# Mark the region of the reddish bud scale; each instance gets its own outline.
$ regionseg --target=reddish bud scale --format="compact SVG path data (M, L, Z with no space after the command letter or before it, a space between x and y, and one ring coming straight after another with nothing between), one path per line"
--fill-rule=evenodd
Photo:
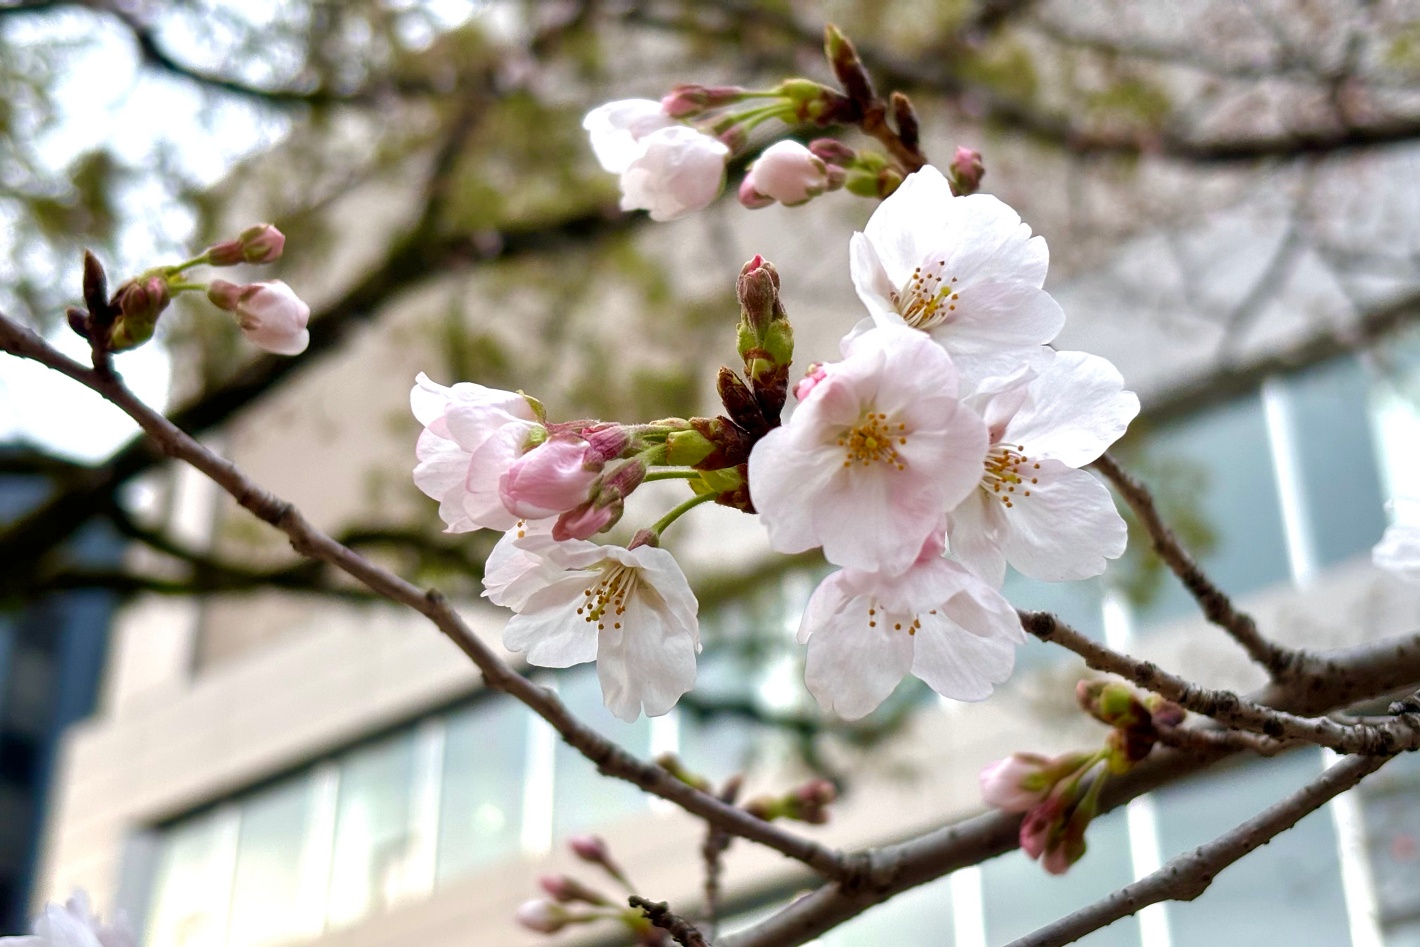
M755 439L746 431L729 418L721 416L714 418L690 418L691 427L712 445L712 449L692 466L698 470L709 471L744 465L747 461Z
M722 367L717 374L716 384L717 390L729 418L744 431L756 440L771 428L760 407L759 401L752 390L730 369ZM701 431L713 440L718 440L707 432Z
M731 489L722 491L716 495L715 503L747 513L752 514L756 512L749 493L747 464L741 464L735 467L741 481L739 485Z

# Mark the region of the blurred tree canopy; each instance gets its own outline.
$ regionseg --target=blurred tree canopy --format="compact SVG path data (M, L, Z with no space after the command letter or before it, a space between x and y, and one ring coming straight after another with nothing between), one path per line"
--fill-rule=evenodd
M79 291L79 250L95 248L117 275L176 258L261 216L289 234L282 274L313 301L310 350L298 359L248 353L223 320L179 310L163 328L179 360L172 418L194 435L215 435L354 346L376 317L443 280L457 284L416 328L442 362L429 373L512 388L555 379L565 415L693 413L701 401L700 352L719 350L733 314L732 281L710 290L676 279L634 239L653 223L618 211L615 181L593 161L579 122L589 107L625 95L658 97L678 81L766 86L796 73L823 80L822 25L835 21L853 38L882 88L907 92L922 115L928 154L944 162L958 143L986 155L985 189L1015 204L1054 250L1052 281L1076 275L1141 320L1204 343L1195 372L1146 392L1146 424L1234 394L1279 366L1307 364L1378 338L1420 312L1420 5L1402 0L1187 0L883 0L877 3L714 0L276 0L0 0L0 310L50 329ZM149 444L134 441L97 465L76 464L28 444L0 452L0 472L46 478L49 497L0 531L0 593L10 600L74 586L180 594L242 592L264 587L359 598L320 567L192 548L125 506L123 487L164 460ZM328 525L342 540L461 591L474 590L488 540L443 536L431 507L387 503L380 471L370 473L381 516ZM661 351L625 379L612 370L622 343L585 327L628 299L656 314ZM152 553L99 572L66 558L63 541L98 516ZM1256 350L1248 335L1274 307L1294 308L1299 327L1279 345ZM1218 260L1218 226L1249 229L1256 260ZM131 101L155 103L96 136L93 115ZM460 303L473 285L508 328ZM733 571L701 587L706 600L743 583ZM1137 241L1150 241L1149 266L1137 263ZM518 347L517 333L537 335L540 348ZM369 213L340 213L353 194ZM846 208L860 224L868 206Z

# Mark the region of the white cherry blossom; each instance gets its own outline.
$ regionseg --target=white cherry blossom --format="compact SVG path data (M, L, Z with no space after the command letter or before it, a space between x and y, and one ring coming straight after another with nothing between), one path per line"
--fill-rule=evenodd
M923 547L917 561L899 577L845 569L831 574L814 592L805 611L797 637L808 645L805 673L807 687L822 707L850 720L872 712L910 672L946 698L972 701L984 699L1012 673L1016 647L1026 639L1016 612L999 593L959 564L941 557L942 541L934 535Z
M501 477L519 457L530 434L539 426L528 400L519 394L466 382L442 387L420 372L411 394L411 409L424 428L416 444L417 465L414 470L414 482L423 493L440 502L439 512L450 533L484 528L507 530L519 519L505 508L499 492Z
M646 99L628 99L610 102L595 108L583 118L583 127L588 133L594 153L603 168L614 175L623 173L640 152L640 140L653 132L676 125L676 121L665 113L660 102Z
M789 554L822 545L825 557L836 565L871 572L900 573L912 564L941 514L971 493L979 480L987 443L984 423L957 400L957 376L950 357L923 333L899 326L883 326L844 341L844 361L815 367L815 384L798 386L804 397L787 424L770 432L753 447L748 466L750 493L775 549Z
M855 233L850 244L850 268L855 287L876 325L905 324L927 332L950 352L964 376L976 379L1010 372L1020 359L1054 338L1066 317L1057 303L1042 289L1048 266L1048 251L1043 237L1035 236L1012 208L991 195L954 196L946 177L929 165L910 175L875 211L862 233Z
M1123 390L1123 377L1106 359L1084 353L1061 351L1024 383L985 382L967 401L982 415L990 433L990 447L978 487L950 513L948 535L953 555L999 587L1007 561L1025 575L1048 581L1076 580L1101 574L1107 561L1124 553L1127 529L1106 486L1082 468L1100 456L1125 430L1140 408L1136 394Z
M516 529L506 535L490 558L485 584L487 597L514 610L502 638L509 650L524 652L530 665L561 668L595 660L605 705L620 719L633 722L642 712L651 717L667 713L694 684L699 647L697 602L682 571L669 552L649 545L632 549L577 540L555 542L539 529L519 536Z
M136 938L121 912L112 925L104 925L92 914L87 895L78 890L66 904L47 903L33 925L33 934L25 936L0 937L0 947L135 947Z
M1376 566L1391 572L1410 582L1420 583L1420 501L1407 498L1394 500L1386 505L1395 513L1395 521L1388 527L1379 543L1372 549L1372 560Z
M620 176L621 210L646 209L653 221L673 220L708 206L722 190L725 176L725 161L730 153L729 148L717 139L682 125L674 125L645 136L639 143L639 151Z

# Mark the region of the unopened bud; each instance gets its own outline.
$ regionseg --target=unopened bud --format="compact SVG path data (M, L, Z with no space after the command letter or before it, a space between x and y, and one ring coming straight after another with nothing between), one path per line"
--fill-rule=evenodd
M551 898L560 903L581 902L606 907L612 903L609 898L575 878L567 875L544 875L539 878L539 885Z
M867 103L875 98L870 79L851 41L835 25L829 24L825 27L825 54L834 73L848 97L856 103Z
M953 193L959 196L971 195L978 190L985 171L981 155L978 151L964 147L958 147L948 171L948 175Z
M604 839L599 836L591 834L581 834L572 836L567 839L567 846L576 856L584 861L599 865L604 864L609 857L609 850Z
M551 934L559 931L568 924L571 919L567 912L554 902L539 898L526 901L516 909L514 916L517 923L527 929L538 933Z
M742 322L751 328L756 341L761 340L770 323L777 319L785 319L785 312L779 300L780 278L773 264L758 255L745 264L737 279L736 290L741 309Z
M890 106L899 141L907 148L915 152L920 144L920 125L914 108L909 98L903 92L895 91L890 94Z
M81 337L87 340L89 336L90 321L89 315L85 310L70 306L66 311L66 319L71 329Z
M774 198L764 195L755 189L753 178L747 177L742 180L737 192L737 197L741 204L748 209L761 209L775 204Z
M120 286L115 295L113 303L119 314L110 336L110 348L114 351L125 351L138 346L152 337L158 318L171 301L166 280L156 275L132 280Z
M721 366L717 374L716 383L717 391L726 410L728 418L750 435L759 436L768 431L771 426L765 418L752 390L730 369ZM701 430L714 440L719 439Z
M604 504L589 500L575 508L561 514L554 523L552 533L554 539L563 542L573 539L589 539L593 536L610 528L618 522L624 510L622 502L618 499Z
M706 86L691 84L676 85L670 92L661 99L661 109L668 117L680 119L696 116L708 110L743 101L748 91L738 86Z
M257 265L273 263L280 259L284 248L285 236L273 225L264 223L247 228L236 239L224 241L209 247L205 254L208 264L214 266L232 266L244 263Z
M214 306L224 311L235 312L239 305L244 287L224 280L217 279L212 281L207 288L207 296Z
M1115 681L1082 681L1077 684L1076 694L1079 705L1099 721L1112 727L1127 728L1152 725L1150 713L1128 685Z
M681 782L703 792L710 792L712 787L709 781L703 777L687 770L678 756L672 753L666 753L657 757L656 762L676 779Z
M106 328L116 313L109 304L106 273L100 261L91 251L85 250L83 264L83 297L92 321L97 323L102 328Z
M626 427L620 424L608 423L583 430L581 434L586 442L587 463L601 464L619 457L629 448L632 439Z
M716 448L716 444L699 431L692 429L673 432L667 436L664 463L673 466L694 466L706 459Z
M812 141L808 144L808 149L828 165L843 168L847 168L856 164L858 156L856 151L835 138L820 138Z

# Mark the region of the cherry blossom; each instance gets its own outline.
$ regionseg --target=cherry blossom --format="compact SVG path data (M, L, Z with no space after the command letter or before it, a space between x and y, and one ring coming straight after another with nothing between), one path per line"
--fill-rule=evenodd
M241 332L252 343L275 354L288 355L301 354L309 344L308 324L310 309L287 284L279 280L263 281L240 286L216 279L208 288L208 297L218 307L234 313Z
M440 503L439 513L449 532L463 532L480 528L509 529L520 519L505 507L500 494L501 479L523 453L529 437L540 427L530 402L520 394L463 382L447 387L436 384L421 372L411 393L411 410L425 428L417 441L414 480L420 490Z
M553 437L518 458L500 478L499 493L505 508L514 515L526 518L542 518L556 515L577 507L588 499L589 489L599 476L602 465L599 457L589 456L588 442L579 436L567 434Z
M1372 559L1375 565L1411 582L1420 583L1420 502L1408 498L1387 504L1395 514L1395 522L1387 528L1380 542L1373 548Z
M661 102L647 99L628 99L610 102L595 108L583 118L583 127L588 133L595 156L606 171L619 175L624 172L641 150L640 141L649 134L678 124L663 108Z
M956 562L941 557L942 541L934 536L923 545L919 558L905 573L895 577L846 569L833 573L812 593L797 636L808 645L805 673L807 687L821 706L851 720L875 710L909 672L926 683L941 696L959 700L982 700L1011 675L1016 647L1026 639L1016 612L1000 594Z
M1084 353L1060 352L1024 384L984 383L968 400L984 419L990 432L990 447L977 488L950 512L948 534L953 555L999 587L1007 561L1025 575L1049 581L1082 579L1102 573L1107 561L1124 553L1127 529L1106 486L1081 468L1094 460L1123 433L1140 408L1136 394L1123 390L1123 376L1105 359Z
M782 140L765 149L751 166L743 181L739 194L741 202L749 207L762 207L775 202L790 206L801 204L822 193L830 186L829 171L825 162L800 143L792 140Z
M654 221L669 221L704 208L713 201L723 187L725 174L724 163L730 152L728 147L716 139L685 126L677 125L654 132L640 140L638 153L620 174L621 210L646 209Z
M825 557L833 564L869 572L899 573L911 566L942 512L964 499L978 483L987 441L983 422L957 400L957 374L948 355L923 333L898 326L884 326L844 341L844 361L816 366L813 386L799 385L804 397L787 424L770 432L753 447L748 466L750 492L776 550L792 554L822 545Z
M1006 373L1058 333L1065 319L1062 309L1042 288L1048 267L1048 251L1043 237L1030 235L1030 229L1008 205L989 195L954 196L946 178L930 165L908 176L899 188L878 207L862 232L853 235L850 246L851 274L859 296L877 325L904 324L926 331L950 352L963 375L976 379Z
M540 529L509 531L494 550L485 579L486 596L516 612L504 628L503 641L510 650L524 652L530 665L561 668L595 660L605 705L620 719L633 722L641 712L653 717L668 712L694 683L699 646L697 604L683 573L669 552L649 545L632 549L577 540L555 542Z
M34 923L31 936L0 937L0 947L134 947L136 939L121 912L113 925L104 925L92 914L87 896L78 890L65 905L49 902Z

